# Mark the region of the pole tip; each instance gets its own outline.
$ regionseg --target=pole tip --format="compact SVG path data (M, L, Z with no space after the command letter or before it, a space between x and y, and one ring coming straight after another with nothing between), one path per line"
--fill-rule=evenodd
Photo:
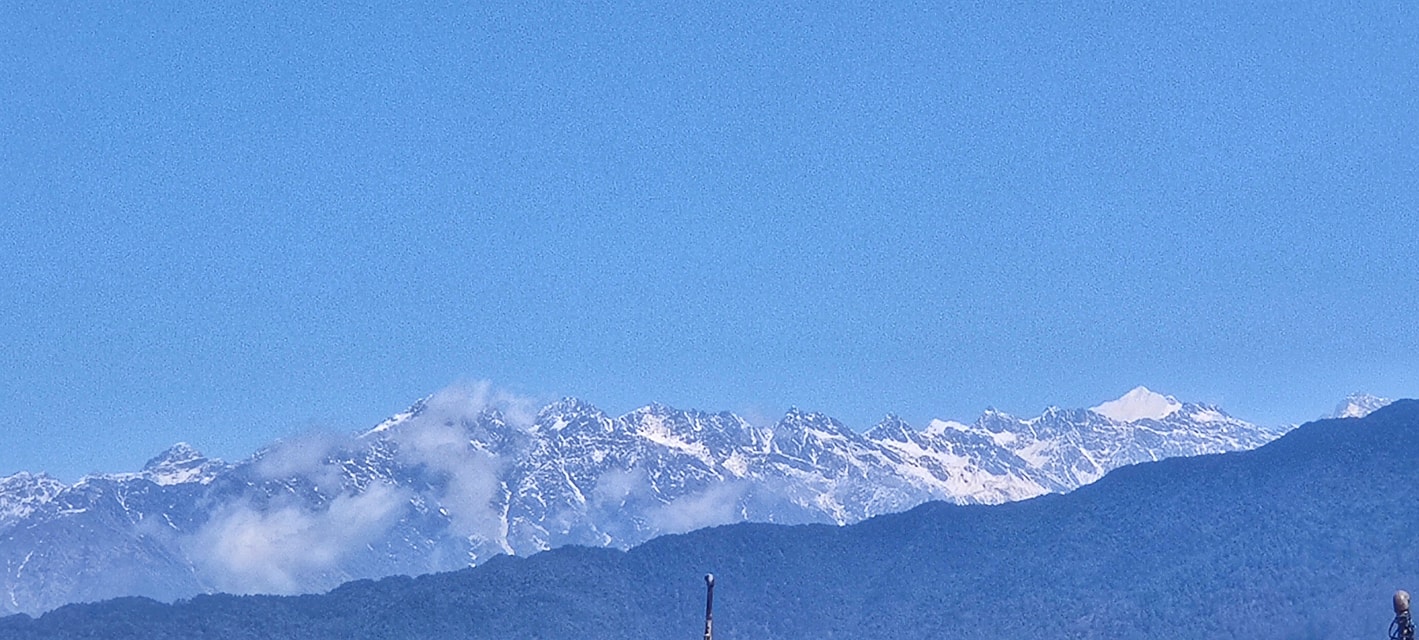
M1410 595L1407 591L1401 590L1397 590L1393 597L1393 606L1396 614L1402 614L1409 611L1410 605Z
M708 587L713 587L715 579L713 573L709 573L705 575L705 581ZM1407 594L1406 596L1406 603L1407 601Z

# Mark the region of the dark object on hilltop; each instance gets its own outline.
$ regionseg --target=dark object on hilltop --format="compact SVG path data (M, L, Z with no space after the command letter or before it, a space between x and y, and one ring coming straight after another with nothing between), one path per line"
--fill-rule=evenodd
M705 578L706 586L706 604L705 617L704 640L713 640L712 624L713 592L715 583L713 574L706 574Z
M1414 640L1415 629L1411 619L1410 610L1410 596L1407 591L1399 590L1394 594L1393 601L1394 610L1396 615L1391 625L1389 636L1391 640Z

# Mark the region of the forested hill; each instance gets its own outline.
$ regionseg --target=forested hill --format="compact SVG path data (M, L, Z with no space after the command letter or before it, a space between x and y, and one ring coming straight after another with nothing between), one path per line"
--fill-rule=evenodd
M1073 493L996 506L953 506L937 502L847 527L736 525L659 538L627 552L569 547L524 558L496 559L475 569L428 576L351 583L323 596L277 597L202 596L170 606L136 598L62 607L35 620L21 615L0 620L0 638L259 638L263 640L341 638L696 638L701 632L703 573L716 572L716 637L721 638L997 638L1018 636L1072 638L1383 637L1391 616L1389 597L1395 588L1419 589L1419 402L1407 399L1362 418L1310 423L1257 450L1129 466Z

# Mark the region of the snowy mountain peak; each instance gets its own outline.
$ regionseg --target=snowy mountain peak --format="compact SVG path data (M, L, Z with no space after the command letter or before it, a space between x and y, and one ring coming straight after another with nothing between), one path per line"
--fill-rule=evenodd
M220 460L208 458L195 448L185 442L179 442L147 462L139 475L159 485L170 485L194 482L207 484L228 467ZM124 474L117 474L109 477L118 478Z
M640 416L644 415L653 416L669 416L676 413L677 410L661 402L651 402L628 413L625 417Z
M56 493L65 486L62 482L45 473L32 473L25 471L20 471L10 476L0 478L0 502L7 496L38 491L43 492Z
M876 425L863 434L870 440L889 440L899 442L910 442L915 430L906 422L894 414L888 414Z
M180 442L173 445L163 452L146 462L143 468L145 470L152 470L169 467L185 466L195 462L199 463L206 461L206 457L196 448L185 442Z
M1363 417L1393 402L1391 399L1379 397L1365 393L1356 392L1349 395L1336 408L1334 412L1330 417L1335 418L1358 418Z
M18 520L27 516L59 495L66 487L62 482L44 473L34 474L22 471L8 477L0 478L0 530Z
M613 431L622 426L620 422L613 420L598 408L593 405L578 398L568 396L541 409L531 429L545 433L555 433L565 431L569 434L578 433L593 433Z
M1118 399L1106 402L1091 408L1094 412L1120 422L1131 422L1144 419L1161 420L1182 408L1182 404L1172 397L1154 392L1143 386L1138 386Z
M803 430L804 429L820 431L830 434L849 437L856 434L835 419L820 412L806 412L795 406L790 408L776 426L777 429Z
M427 409L428 403L432 396L429 396L415 401L410 407L403 412L394 415L386 419L374 427L362 434L362 438L375 434L387 431L422 415Z
M557 415L573 415L591 413L601 414L601 412L598 408L579 398L572 396L567 396L544 407L539 413L539 420L542 416Z

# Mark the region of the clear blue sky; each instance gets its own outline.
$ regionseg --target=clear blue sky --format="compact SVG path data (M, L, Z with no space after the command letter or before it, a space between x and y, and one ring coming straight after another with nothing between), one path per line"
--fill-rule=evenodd
M485 379L535 397L579 396L615 413L649 402L775 416L792 405L824 411L861 430L891 410L919 425L933 417L971 419L987 405L1029 415L1049 405L1088 406L1142 384L1264 423L1313 419L1352 390L1415 396L1419 380L1419 11L1412 2L1191 4L879 3L874 6L600 3L313 7L244 1L138 7L124 3L9 3L0 34L0 473L44 469L70 480L85 472L130 470L178 439L231 459L305 429L357 430L456 380Z

